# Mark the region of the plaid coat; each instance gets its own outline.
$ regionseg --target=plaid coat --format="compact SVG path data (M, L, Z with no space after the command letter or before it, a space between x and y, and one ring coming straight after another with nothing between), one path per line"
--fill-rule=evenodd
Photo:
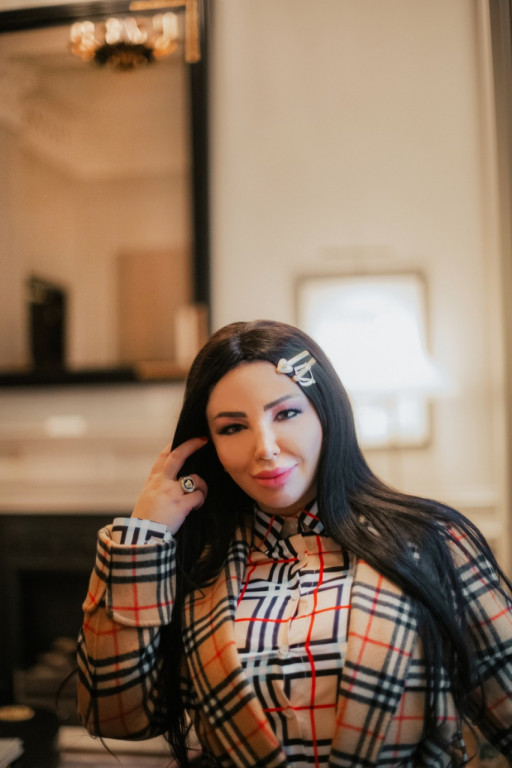
M448 767L467 752L446 674L435 712L443 734L451 746L447 751L422 738L424 722L425 676L413 602L403 591L363 561L355 564L346 654L330 760L332 768ZM84 724L92 733L119 738L146 738L164 729L159 701L160 641L159 627L170 620L175 573L174 542L125 548L112 542L107 528L100 532L97 559L84 607L86 616L79 644L79 710ZM231 546L223 572L206 587L189 595L184 610L184 692L199 741L221 766L285 768L287 759L241 666L235 642L233 620L240 589L243 585L251 532L240 530ZM476 690L471 702L479 728L509 760L512 755L512 605L498 587L495 576L485 559L461 540L461 547L454 547L454 556L465 591L470 634L484 683L485 708L479 713L480 693Z

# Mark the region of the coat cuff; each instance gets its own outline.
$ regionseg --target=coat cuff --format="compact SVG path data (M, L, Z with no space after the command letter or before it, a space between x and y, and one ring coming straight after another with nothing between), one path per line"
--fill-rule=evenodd
M128 545L116 543L112 537L112 526L109 525L99 531L97 543L96 561L90 580L88 592L82 608L87 613L93 613L100 605L104 606L109 617L120 624L139 627L158 626L170 623L175 592L176 568L175 554L176 546L175 538L163 542L141 545Z

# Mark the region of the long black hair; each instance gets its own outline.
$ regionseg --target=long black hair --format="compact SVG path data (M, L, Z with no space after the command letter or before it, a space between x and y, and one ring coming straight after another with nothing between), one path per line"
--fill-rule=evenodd
M436 731L435 706L443 675L448 672L456 706L461 718L465 713L465 698L478 682L465 625L462 590L450 551L450 545L459 546L452 529L461 530L491 563L500 579L512 590L512 586L499 567L487 543L476 527L456 510L438 502L402 493L386 485L371 471L359 447L350 400L327 356L314 340L295 327L275 321L235 322L217 331L200 351L192 365L187 379L183 405L174 436L173 447L190 438L208 435L206 408L212 389L225 374L239 365L257 361L267 361L277 365L282 358L289 359L306 349L315 359L314 372L315 384L302 389L316 410L322 427L323 438L317 474L317 497L319 514L327 533L345 549L364 560L414 598L419 631L423 646L428 684L425 732L441 740ZM221 569L233 533L251 506L251 501L223 470L211 441L188 459L181 472L196 472L206 481L209 491L204 506L190 514L177 534L178 579L176 604L171 625L164 629L162 639L168 737L179 764L185 767L189 765L186 746L187 722L179 682L183 653L181 634L181 607L186 593L210 580Z

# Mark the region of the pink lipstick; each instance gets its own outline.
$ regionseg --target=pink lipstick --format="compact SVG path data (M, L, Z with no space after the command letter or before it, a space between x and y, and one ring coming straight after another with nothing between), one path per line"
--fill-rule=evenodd
M253 476L253 477L261 486L269 488L279 488L285 485L295 466L287 468L278 468L271 470L264 470Z

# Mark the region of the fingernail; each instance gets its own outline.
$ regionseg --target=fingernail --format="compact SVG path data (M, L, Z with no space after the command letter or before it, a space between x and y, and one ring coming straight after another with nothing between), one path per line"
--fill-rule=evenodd
M209 438L205 436L201 436L200 439L204 442L208 442Z

